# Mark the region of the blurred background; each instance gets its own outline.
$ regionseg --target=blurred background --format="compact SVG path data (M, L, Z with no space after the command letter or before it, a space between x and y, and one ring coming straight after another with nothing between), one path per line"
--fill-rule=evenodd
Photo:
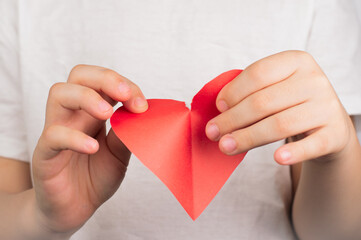
M354 0L354 1L356 4L358 12L358 16L360 24L361 24L361 0Z
M361 26L361 0L354 0L355 3L357 7L358 12L358 16L360 24Z

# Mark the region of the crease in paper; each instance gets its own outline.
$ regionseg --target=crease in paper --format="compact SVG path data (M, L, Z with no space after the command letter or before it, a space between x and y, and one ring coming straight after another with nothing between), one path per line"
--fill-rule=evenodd
M212 200L244 157L245 153L235 156L227 156L218 149L218 142L212 142L205 136L205 127L207 122L219 113L215 105L217 95L221 88L237 76L242 70L231 70L220 75L203 87L193 98L190 110L184 102L167 99L148 99L149 108L145 113L137 114L128 112L124 107L119 108L111 118L111 124L116 134L129 150L166 185L192 219L196 220Z

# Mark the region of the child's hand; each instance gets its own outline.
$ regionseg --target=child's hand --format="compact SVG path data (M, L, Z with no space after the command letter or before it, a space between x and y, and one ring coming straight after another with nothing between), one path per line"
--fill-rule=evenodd
M50 90L47 106L45 127L34 153L33 162L34 187L36 195L36 214L41 224L52 231L68 233L74 232L88 220L98 207L114 194L124 177L130 155L129 151L117 138L112 130L106 136L105 122L112 114L113 110L112 106L118 101L122 102L129 111L136 112L142 112L146 110L148 105L140 89L130 81L111 70L95 66L79 65L74 68L70 74L67 83L57 83Z
M336 158L347 151L352 134L353 128L351 120L345 111L336 94L327 78L315 61L308 53L297 51L288 51L273 55L258 61L251 65L232 81L223 88L219 94L216 102L217 108L223 113L208 122L206 129L207 136L212 140L219 140L219 147L224 153L232 155L246 151L259 146L297 135L303 134L304 138L298 141L289 143L279 148L274 155L276 161L281 164L290 164L326 156L322 159Z

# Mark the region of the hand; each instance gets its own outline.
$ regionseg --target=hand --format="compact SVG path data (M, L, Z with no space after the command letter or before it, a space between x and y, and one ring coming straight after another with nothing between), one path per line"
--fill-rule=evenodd
M206 134L212 140L219 140L219 148L225 153L231 155L237 154L266 144L297 135L301 140L285 144L276 151L274 155L275 160L281 164L292 164L312 159L331 159L338 158L344 153L350 153L348 146L355 132L351 121L327 78L315 61L309 54L299 51L286 51L265 58L256 62L248 67L237 77L223 88L217 97L216 104L221 114L209 121L206 127Z
M91 216L99 206L112 196L124 178L130 155L128 150L117 138L112 130L106 136L105 122L112 114L115 103L120 100L128 110L135 113L144 112L148 106L143 94L135 84L111 70L95 66L78 65L71 71L67 83L57 83L50 89L46 112L45 127L34 152L33 163L34 186L36 197L36 207L41 224L52 231L57 232L73 232L80 228Z

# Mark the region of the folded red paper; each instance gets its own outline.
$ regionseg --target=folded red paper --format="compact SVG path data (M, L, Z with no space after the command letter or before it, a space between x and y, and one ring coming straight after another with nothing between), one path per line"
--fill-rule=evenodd
M216 96L222 88L239 74L242 70L231 70L220 75L208 83L194 96L191 106L191 110L186 107L184 102L166 99L148 99L149 108L146 112L139 114L132 113L121 107L111 116L111 124L116 134L132 153L164 183L174 195L188 214L194 220L201 214L225 183L235 169L243 159L246 153L233 156L228 156L219 151L218 142L210 141L205 134L205 127L208 121L219 114L215 104Z

